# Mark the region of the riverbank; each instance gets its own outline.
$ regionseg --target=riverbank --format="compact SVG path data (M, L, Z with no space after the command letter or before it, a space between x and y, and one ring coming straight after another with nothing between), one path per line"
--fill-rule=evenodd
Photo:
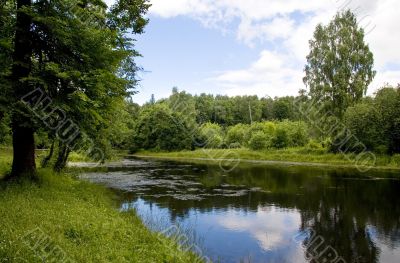
M358 163L356 154L338 154L328 153L318 150L313 150L302 148L294 148L290 149L261 151L255 151L247 149L200 149L193 151L169 152L164 152L142 151L136 153L132 156L141 157L151 157L167 159L177 159L182 160L186 159L211 161L213 160L217 161L230 159L234 158L246 162L263 162L273 164L304 165L309 166L327 166L350 167L356 168L358 164L360 169L366 169L370 167L376 169L400 169L400 155L395 155L391 156L385 155L376 155L376 162L369 161Z
M182 252L174 242L156 233L149 231L142 223L134 211L120 212L117 208L117 203L113 192L101 186L78 180L69 174L56 174L48 170L39 170L39 181L35 183L31 182L8 182L0 181L0 254L1 262L55 262L179 262L191 262L195 261L195 256L189 253ZM2 170L8 169L12 157L1 150L0 165Z

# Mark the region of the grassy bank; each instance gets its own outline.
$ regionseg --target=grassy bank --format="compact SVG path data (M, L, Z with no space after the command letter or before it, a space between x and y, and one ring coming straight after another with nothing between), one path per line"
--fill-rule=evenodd
M11 166L12 162L12 149L7 147L0 147L0 179L4 176L6 172L8 172Z
M354 166L360 163L357 163L357 154L338 154L328 153L323 150L316 150L304 148L289 148L291 149L256 151L245 149L200 149L193 151L169 152L160 152L142 151L135 154L137 156L148 156L168 158L195 158L222 159L237 158L245 160L292 162L317 164L324 164L346 166ZM389 156L387 155L376 155L376 162L371 161L361 162L363 166L373 166L377 168L381 168L400 169L400 155Z
M58 175L48 170L39 170L40 181L35 183L29 182L15 183L0 181L0 262L44 262L42 258L47 262L193 262L195 257L191 254L182 252L174 242L148 230L133 211L123 213L118 211L113 193L105 188L75 179L68 175ZM6 168L11 160L3 150L1 152L0 167Z

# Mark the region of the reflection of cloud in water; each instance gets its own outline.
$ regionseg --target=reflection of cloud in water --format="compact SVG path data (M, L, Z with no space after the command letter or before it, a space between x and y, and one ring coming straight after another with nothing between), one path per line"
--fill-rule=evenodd
M301 221L300 214L296 212L288 213L287 211L283 211L274 207L259 207L253 215L249 215L245 217L240 213L234 212L229 212L218 218L216 223L232 231L241 231L250 233L258 242L260 246L263 250L268 251L284 246L288 246L293 242L292 237L297 233Z
M392 240L397 238L395 237L397 236L390 236L378 233L378 231L375 226L371 225L367 225L366 229L367 229L368 234L370 234L373 242L378 245L378 246L380 250L380 262L389 263L398 263L399 261L400 255L400 251L398 248L398 244L395 243L398 243Z

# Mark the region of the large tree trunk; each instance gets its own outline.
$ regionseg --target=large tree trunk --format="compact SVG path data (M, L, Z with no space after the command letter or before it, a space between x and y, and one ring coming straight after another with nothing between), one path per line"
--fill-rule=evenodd
M32 20L31 16L21 11L25 8L31 6L31 0L17 0L17 13L13 58L12 72L11 77L15 102L15 107L19 107L17 103L21 98L32 90L32 86L22 80L31 74L31 61L32 49L31 32ZM35 154L34 131L32 127L31 119L24 114L19 113L16 109L11 116L12 124L13 138L14 156L11 174L12 177L19 177L23 175L34 175L36 171L35 158Z
M35 158L35 151L34 134L33 129L24 127L17 126L13 128L13 160L11 176L14 177L22 177L20 176L34 177L36 169Z

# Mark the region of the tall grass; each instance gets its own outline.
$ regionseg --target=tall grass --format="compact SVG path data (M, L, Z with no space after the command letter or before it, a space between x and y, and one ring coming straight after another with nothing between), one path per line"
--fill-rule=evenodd
M117 208L114 195L111 191L100 186L77 180L66 174L55 174L50 170L40 169L38 182L24 181L20 182L0 181L0 262L49 262L61 253L74 262L193 262L197 257L191 253L181 251L175 242L147 229L136 214L132 211L120 212ZM7 171L11 160L9 151L6 153L1 149L0 166ZM38 239L45 237L45 243L38 240L32 240L31 232L39 231L42 235Z

